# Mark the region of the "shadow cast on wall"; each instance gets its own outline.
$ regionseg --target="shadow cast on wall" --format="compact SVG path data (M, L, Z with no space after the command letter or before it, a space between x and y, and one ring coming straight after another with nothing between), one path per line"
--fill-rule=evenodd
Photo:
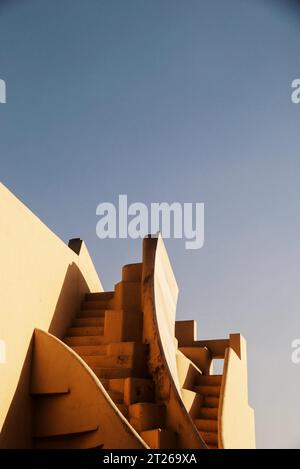
M35 325L33 325L32 334L24 360L18 383L3 425L0 434L0 448L33 448L34 401L30 393L31 379L31 369L32 357L34 353L34 341L33 337ZM90 290L80 270L76 264L72 263L68 268L66 273L48 331L49 332L61 339L66 335L66 331L79 309L85 293L84 292L88 293Z

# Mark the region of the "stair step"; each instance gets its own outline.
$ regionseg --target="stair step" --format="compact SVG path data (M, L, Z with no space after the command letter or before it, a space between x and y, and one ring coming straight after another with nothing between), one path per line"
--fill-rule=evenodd
M50 397L52 396L65 395L70 393L70 389L68 385L61 383L48 382L46 383L36 382L38 383L31 383L30 394L34 397L45 397L49 396Z
M115 286L115 296L114 300L116 309L133 312L137 312L142 311L141 302L141 283L133 281L120 281Z
M219 404L219 398L217 397L205 396L204 399L203 403L204 407L215 408L217 408L218 410Z
M124 368L120 367L116 368L98 367L92 367L93 370L97 377L101 380L104 378L110 380L116 378L126 378L132 376L133 372L134 371L130 368Z
M106 309L95 309L89 310L91 309L88 309L84 310L80 310L79 315L78 313L77 318L93 318L91 317L100 318L105 318L105 313Z
M177 448L177 435L173 432L165 429L157 428L158 429L146 430L141 432L140 434L142 438L151 449L173 449Z
M203 439L207 445L218 445L218 434L215 432L210 432L200 431L200 433Z
M96 336L103 335L104 329L103 327L94 327L90 326L92 327L72 327L68 329L67 334L68 337L85 336Z
M142 263L134 263L132 264L128 264L123 266L122 269L122 281L127 282L141 282L142 278Z
M74 407L72 394L60 395L46 397L36 397L35 400L34 427L34 437L50 437L54 436L76 434L91 431L95 431L98 429L99 425L95 412L84 412L78 413ZM90 407L86 406L87 410Z
M34 448L37 449L91 449L101 447L102 441L102 437L101 432L95 431L93 430L91 431L75 434L59 435L57 436L34 438Z
M69 346L87 346L102 345L106 342L103 335L97 335L95 336L79 336L65 337L63 341L65 343Z
M108 344L108 355L131 355L135 354L140 357L143 356L146 358L146 354L148 350L148 346L147 344L143 344L139 342L129 341L123 342L115 342Z
M202 419L208 419L217 420L218 416L218 408L204 407L202 407L200 411L200 413L199 417Z
M107 345L78 345L76 346L71 346L71 347L76 353L82 357L92 355L105 355L107 351Z
M117 378L113 379L109 379L109 384L108 388L112 391L114 391L122 393L124 396L124 388L126 379L132 379L130 378Z
M197 428L201 433L201 431L210 432L217 432L218 430L218 424L217 420L207 419L194 419L194 422Z
M113 390L108 389L108 391L107 391L112 400L116 403L124 404L124 394L121 392L115 391L111 391Z
M152 403L137 403L129 406L129 420L130 424L134 427L136 431L140 432L145 430L149 430L157 428L163 428L165 423L166 410L164 405L160 404Z
M83 327L87 326L102 327L104 326L104 317L86 317L84 318L77 318L73 320L72 327Z
M201 407L199 417L205 419L217 420L218 418L218 408L216 407Z
M101 381L105 388L110 391L120 393L122 394L124 402L127 405L133 404L139 402L153 402L154 396L154 385L153 381L149 379L132 377L126 378L116 378L108 379L102 378Z
M221 385L222 377L222 375L205 375L201 374L203 375L198 375L196 382L197 385L208 386L215 386L213 385L219 386Z
M112 356L104 355L88 355L83 357L84 361L92 368L96 367L113 368L133 368L134 362L134 357L129 355L116 355Z
M220 386L206 386L198 385L194 387L194 391L204 396L209 396L218 397L220 393Z
M104 291L106 292L91 293L87 293L85 296L85 301L100 301L112 299L114 296L114 291Z
M99 300L93 301L83 301L81 310L105 310L112 309L114 305L113 304L114 300L112 299L108 299L110 300L106 300L100 301Z

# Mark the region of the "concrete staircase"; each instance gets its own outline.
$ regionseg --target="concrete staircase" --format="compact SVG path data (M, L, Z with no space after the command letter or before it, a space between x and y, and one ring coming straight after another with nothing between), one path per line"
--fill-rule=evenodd
M248 396L246 340L239 334L230 334L227 339L198 341L195 332L195 321L176 322L176 308L179 290L169 257L160 234L146 236L142 243L142 263L124 265L120 281L111 292L103 292L102 284L84 241L78 238L70 240L67 246L56 236L0 183L0 197L3 227L0 231L4 248L2 284L1 340L5 342L9 357L1 366L1 425L0 448L51 448L158 449L255 448L254 412L249 403ZM224 358L223 377L211 376L211 360Z
M212 360L210 352L207 347L195 346L179 347L179 349L196 367L198 371L192 383L187 389L197 394L197 407L193 412L193 421L199 433L209 449L218 449L218 432L219 402L222 379L222 375L216 375L210 374Z
M31 381L31 394L33 398L33 446L37 448L132 448L171 449L243 447L249 443L254 446L253 413L248 405L246 371L246 354L245 343L240 334L230 334L229 339L196 340L196 321L175 321L175 311L177 295L176 285L170 273L170 265L161 244L157 249L152 238L144 240L143 263L125 265L122 270L121 281L116 284L114 291L84 294L78 313L66 325L65 336L59 338L44 331L36 330ZM213 359L224 359L223 375L212 374ZM227 417L233 415L240 420L239 429L235 428L235 420ZM246 422L243 439L239 439L244 422Z
M142 334L143 324L140 300L141 294L141 272L142 264L134 264L126 266L123 270L123 280L116 285L114 292L91 293L85 296L81 309L68 330L64 342L76 352L94 372L119 410L150 448L176 448L176 435L166 428L165 421L166 417L164 404L156 402L154 382L149 375L147 363L148 344L142 344Z
M195 426L209 449L219 449L219 420L220 397L223 375L217 374L212 374L213 370L213 358L224 359L226 346L228 345L228 340L199 341L195 340L196 336L196 325L195 321L176 321L176 333L180 351L195 367L196 371L194 377L185 388L196 393L197 397L197 405L192 415Z
M193 419L195 424L204 441L210 449L218 449L218 414L220 390L221 388L222 375L200 375L197 380L197 382L194 387L194 391L200 395L202 399L202 405L200 409L198 418Z

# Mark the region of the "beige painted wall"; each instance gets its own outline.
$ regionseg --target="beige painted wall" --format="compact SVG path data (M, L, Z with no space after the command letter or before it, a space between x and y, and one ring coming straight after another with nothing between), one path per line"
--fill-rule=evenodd
M248 448L255 449L255 427L254 412L248 403L247 355L246 348L246 340L239 334L230 334L230 341L231 346L226 349L224 364L224 369L221 390L219 413L219 424L220 428L219 435L219 447L226 449L244 449Z
M58 339L52 335L40 330L35 330L34 341L34 355L32 369L32 391L39 395L44 395L43 399L38 399L35 417L35 435L51 437L42 441L43 447L54 448L69 448L72 443L78 448L95 448L100 447L114 449L122 448L131 449L142 449L147 447L139 435L131 426L110 397L100 381L83 359ZM61 439L60 435L65 435L66 439ZM58 435L58 439L54 438Z
M83 242L78 256L54 234L2 184L0 184L0 299L0 340L4 341L6 352L6 363L0 363L0 447L9 447L11 434L17 431L19 446L27 446L30 439L30 409L31 403L28 392L30 365L31 343L34 328L44 329L60 337L64 335L66 328L79 308L84 293L90 291L102 291L102 285Z

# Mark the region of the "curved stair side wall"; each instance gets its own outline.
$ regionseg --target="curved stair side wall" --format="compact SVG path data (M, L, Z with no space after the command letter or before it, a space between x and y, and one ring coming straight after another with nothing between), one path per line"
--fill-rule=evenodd
M34 411L33 430L34 446L40 448L116 448L137 449L146 448L145 444L123 416L109 396L97 377L81 358L60 340L45 331L36 330L34 336L31 390L34 402Z
M175 337L175 313L178 290L172 269L161 236L157 238L146 237L143 242L142 300L144 315L144 341L149 344L149 370L154 380L157 397L166 406L167 426L178 435L179 447L184 448L202 448L206 447L185 407L180 394L180 386L178 377L176 360L177 344Z
M0 257L1 261L0 278L0 341L5 346L6 355L4 363L0 363L0 448L17 447L27 447L30 442L30 400L28 391L31 355L31 342L34 328L48 330L59 337L63 337L67 326L78 309L85 292L102 291L102 286L84 243L81 243L78 253L71 249L50 230L21 202L4 186L0 183Z
M219 447L225 449L244 449L246 448L255 449L255 427L254 412L248 403L247 357L246 346L246 340L239 334L230 334L229 345L225 352L224 367L220 394L219 413Z

